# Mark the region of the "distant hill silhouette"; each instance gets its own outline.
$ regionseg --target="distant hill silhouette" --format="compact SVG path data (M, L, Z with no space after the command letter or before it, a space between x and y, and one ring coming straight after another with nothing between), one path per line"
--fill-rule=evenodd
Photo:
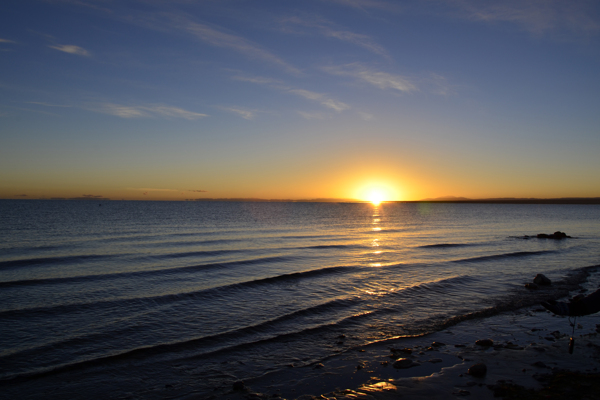
M471 199L462 197L447 196L433 199L425 199L417 201L406 201L406 203L434 202L445 203L481 203L504 204L600 204L600 197L590 198L579 198L575 197L569 198L552 198L548 199L532 198L498 198L476 199Z

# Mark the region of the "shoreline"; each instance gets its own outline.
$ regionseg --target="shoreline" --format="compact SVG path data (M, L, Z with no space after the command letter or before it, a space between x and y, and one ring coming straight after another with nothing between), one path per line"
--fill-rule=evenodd
M503 383L538 390L544 387L539 377L566 370L600 375L600 313L577 318L576 322L574 354L567 353L572 330L567 317L556 316L537 305L484 318L464 321L440 331L417 337L391 339L358 347L327 358L316 364L295 368L273 376L267 375L249 380L235 390L230 386L207 396L187 396L178 398L189 400L196 399L210 400L275 399L300 400L326 399L331 400L386 400L399 398L422 399L450 399L464 396L469 399L494 399L493 387ZM468 375L469 368L478 362L487 365L487 373L482 378ZM415 366L404 369L396 369L392 365L395 360L402 357L410 359ZM581 286L591 292L598 287L598 276L593 276ZM481 339L491 339L494 346L481 346L474 343ZM391 353L390 348L412 350L411 354L399 352Z

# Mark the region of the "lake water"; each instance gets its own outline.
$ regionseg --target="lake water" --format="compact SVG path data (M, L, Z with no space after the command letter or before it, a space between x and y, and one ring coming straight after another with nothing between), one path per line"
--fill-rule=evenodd
M494 309L520 306L525 301L523 285L539 272L556 281L584 267L600 264L600 205L551 205L392 203L378 205L351 203L58 201L0 200L0 387L6 395L27 398L162 398L165 385L199 397L235 381L313 363L349 348L401 336L418 335L443 329L452 321ZM526 239L522 236L553 232L559 229L574 237L566 240Z

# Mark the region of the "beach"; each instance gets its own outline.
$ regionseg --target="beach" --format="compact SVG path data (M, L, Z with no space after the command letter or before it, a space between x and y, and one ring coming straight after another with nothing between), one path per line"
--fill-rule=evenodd
M598 398L599 394L582 396L588 390L596 389L600 376L600 313L576 318L574 354L569 354L568 348L572 330L568 317L556 316L540 306L532 306L486 318L462 322L446 330L415 338L402 338L360 347L299 370L290 367L289 373L277 381L268 376L247 382L242 390L224 389L202 399L260 399L275 398L305 400L312 399L346 400L355 399L373 400L406 399L450 399L455 398L490 399L507 394L513 384L526 389L540 390L550 375L568 371L580 374L584 383L560 389L553 398ZM469 376L469 368L478 363L486 364L487 371L483 377ZM402 357L412 360L415 366L404 369L393 368L393 361ZM584 293L597 288L596 276L582 285ZM493 346L480 346L475 341L491 338ZM401 349L413 350L410 354Z
M597 361L577 358L592 355L595 336L596 316L578 318L575 355L565 354L570 330L568 319L553 317L539 306L542 302L594 291L599 286L600 210L596 205L434 204L257 203L247 202L113 202L105 203L65 201L0 201L0 258L0 386L3 398L40 399L205 399L333 397L363 392L375 397L432 391L441 395L490 396L489 386L502 379L532 387L541 385L531 376L563 368L592 369ZM546 275L553 283L535 290L525 288L538 273ZM480 361L487 365L487 375L476 379L466 374L469 368ZM534 235L560 231L572 237L559 239L539 238ZM480 339L493 339L493 345L486 348L475 344ZM407 368L395 368L393 364L402 357Z

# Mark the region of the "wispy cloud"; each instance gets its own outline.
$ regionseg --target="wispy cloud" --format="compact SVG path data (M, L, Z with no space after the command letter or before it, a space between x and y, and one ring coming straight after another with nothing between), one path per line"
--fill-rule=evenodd
M190 192L205 193L209 191L206 190L187 190Z
M288 92L289 92L310 100L319 102L321 105L339 112L349 109L351 107L347 104L328 97L327 95L302 89L289 89Z
M171 106L160 105L129 106L110 103L104 103L88 107L89 110L108 114L124 118L131 118L154 117L156 116L182 118L189 120L193 120L209 116L206 114L198 113Z
M230 107L218 107L219 109L233 113L245 119L249 120L253 120L256 115L257 111L255 110L250 110L242 108Z
M81 47L73 45L48 45L48 47L59 51L67 53L72 54L89 57L90 53L86 50Z
M257 84L270 85L284 85L283 81L270 78L262 77L253 77L238 75L236 75L232 77L232 79L240 81L248 82Z
M358 114L360 118L364 120L365 121L369 121L373 119L374 118L373 114L368 113L364 112L359 112Z
M230 49L245 55L250 58L259 59L283 68L289 72L295 74L301 74L301 71L270 52L259 45L243 37L221 31L208 26L208 25L187 21L179 20L177 26L185 26L185 30L200 40L213 46L217 47Z
M0 43L15 43L14 41L6 39L0 38Z
M516 24L536 35L540 35L556 29L565 28L575 32L590 34L591 33L600 33L600 22L594 16L598 14L593 11L597 4L593 1L549 0L531 0L527 1L517 0L508 0L489 2L484 2L473 0L446 0L443 2L455 8L460 16L467 19L490 22L507 22Z
M386 58L390 58L389 54L386 49L374 41L370 36L353 32L339 28L333 23L322 18L313 17L309 18L300 18L296 16L282 20L285 25L291 24L311 28L311 31L317 30L321 35L354 44L374 53Z
M327 94L292 87L284 84L279 81L260 77L252 77L234 76L232 79L248 82L265 85L282 92L291 94L313 101L320 103L323 106L334 110L340 112L351 108L351 106L347 104L329 97Z
M370 84L381 89L391 89L407 93L418 90L416 84L409 78L399 75L374 70L359 63L353 63L340 66L332 66L324 67L323 70L333 75L340 76L347 76Z

